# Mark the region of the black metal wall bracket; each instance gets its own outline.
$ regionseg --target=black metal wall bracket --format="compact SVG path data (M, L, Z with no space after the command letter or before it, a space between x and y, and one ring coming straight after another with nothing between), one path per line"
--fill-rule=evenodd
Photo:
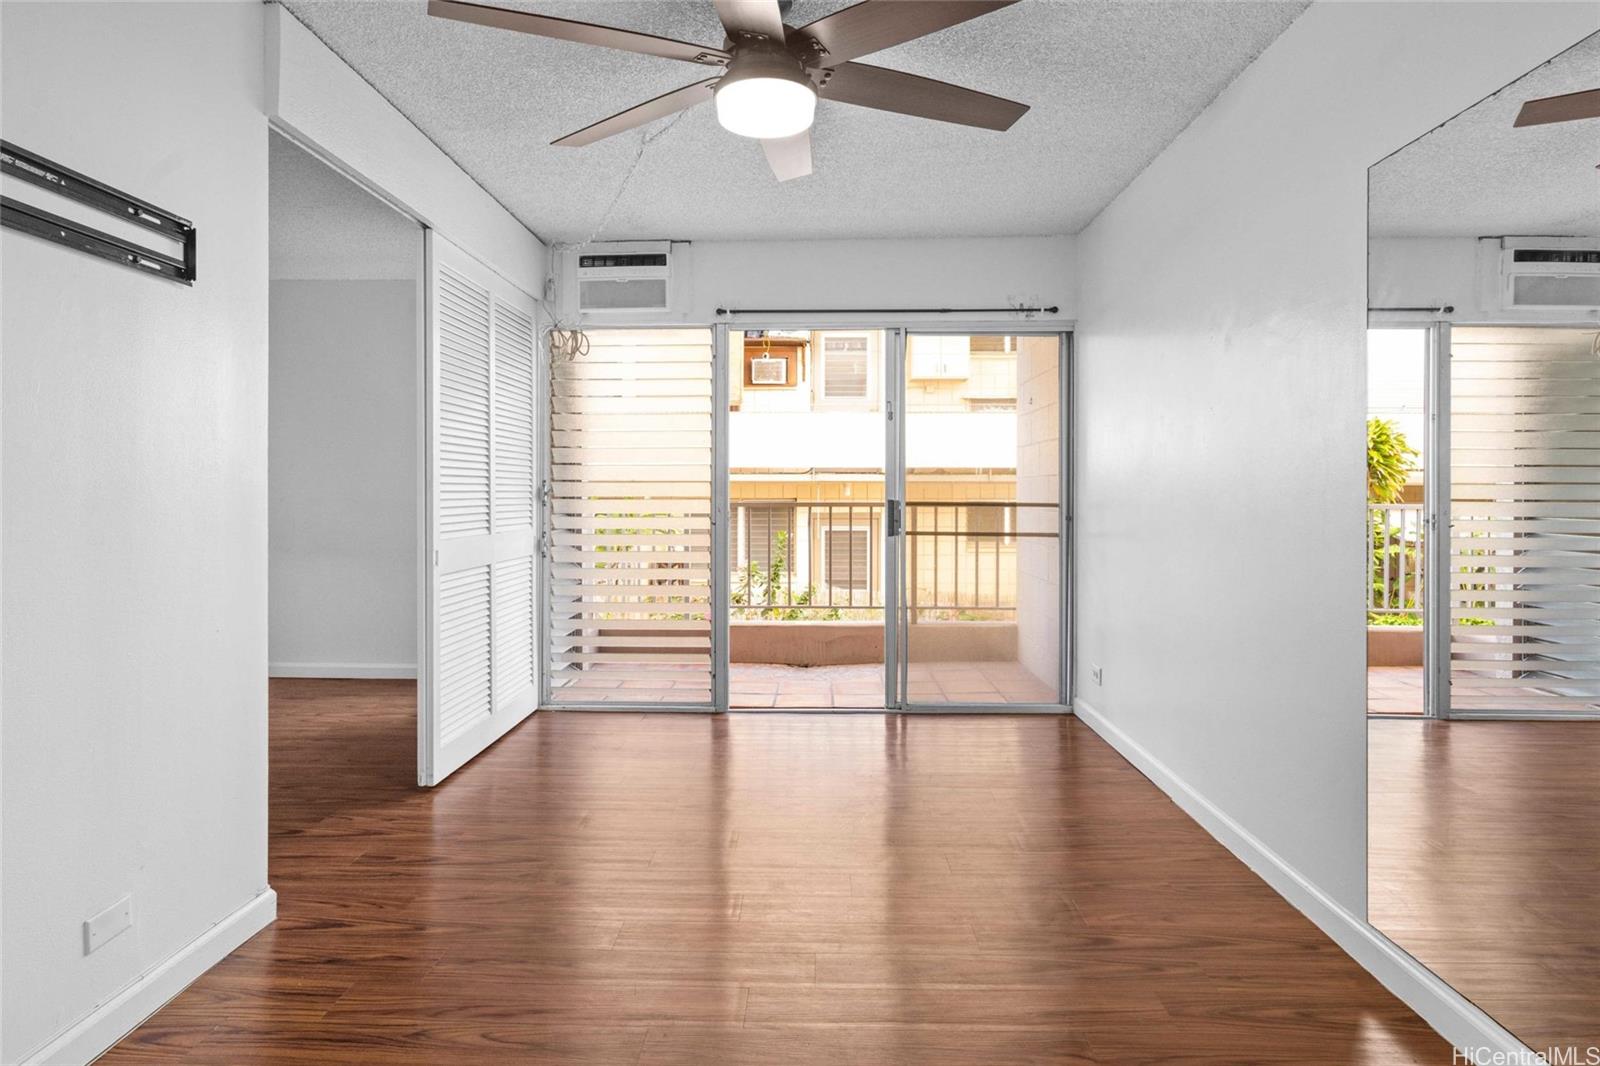
M0 196L0 225L64 245L151 274L192 285L196 278L197 233L191 221L0 139L0 172L158 233L182 245L184 256L180 259L13 198Z

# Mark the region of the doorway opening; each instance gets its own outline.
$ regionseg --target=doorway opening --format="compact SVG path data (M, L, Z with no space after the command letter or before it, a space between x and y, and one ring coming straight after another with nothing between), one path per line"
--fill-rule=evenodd
M419 642L419 428L424 236L422 227L276 132L269 132L269 628L269 669L275 701L338 695L416 706ZM360 746L366 766L398 782L413 779L416 750L414 730L374 739L366 729ZM332 727L360 726L357 715Z
M1427 626L1429 621L1424 584L1427 524L1428 434L1431 327L1371 328L1368 332L1367 495L1368 578L1366 596L1368 713L1375 715L1423 715L1425 711Z

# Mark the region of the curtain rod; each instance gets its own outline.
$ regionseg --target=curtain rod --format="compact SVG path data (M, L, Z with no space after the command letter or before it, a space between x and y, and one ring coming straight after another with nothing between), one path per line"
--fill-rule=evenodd
M1455 307L1448 305L1443 306L1417 307L1369 307L1368 312L1419 313L1454 313Z
M1059 314L1059 306L1041 307L928 308L716 308L716 315L745 315L754 314L780 316L881 314L890 315L981 313L993 314L1006 313L1038 313Z

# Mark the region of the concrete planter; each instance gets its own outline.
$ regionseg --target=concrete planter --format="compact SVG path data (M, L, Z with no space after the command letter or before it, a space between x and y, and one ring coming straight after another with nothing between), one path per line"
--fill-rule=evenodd
M730 659L737 663L761 663L800 666L819 666L882 663L884 654L883 625L875 622L825 621L738 621L730 623ZM1010 622L940 622L910 626L910 646L912 661L1015 661L1017 656L1017 626Z
M1424 634L1422 626L1368 626L1367 631L1367 666L1419 666L1423 665L1424 645Z

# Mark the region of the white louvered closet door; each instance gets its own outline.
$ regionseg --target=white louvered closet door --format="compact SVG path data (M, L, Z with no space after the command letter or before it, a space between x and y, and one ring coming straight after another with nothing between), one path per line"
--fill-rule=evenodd
M427 488L427 601L419 716L419 782L436 785L532 712L537 707L536 643L538 498L536 333L533 300L432 231L428 232Z

